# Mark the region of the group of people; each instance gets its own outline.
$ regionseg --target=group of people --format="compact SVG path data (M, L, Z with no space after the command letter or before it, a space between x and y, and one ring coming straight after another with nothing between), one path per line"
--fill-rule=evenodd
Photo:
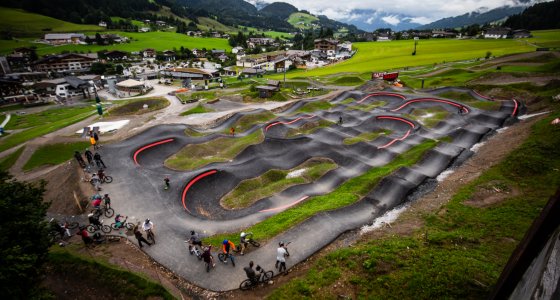
M86 169L96 165L98 169L102 169L101 168L105 169L106 167L105 163L103 161L99 152L93 153L88 149L90 148L86 148L84 155L86 157L87 163L84 160L81 153L79 151L75 151L74 156L81 168Z
M142 243L146 243L150 246L155 243L155 239L153 239L151 244L143 235L141 231L140 233L139 226L135 226L133 230L135 237L137 240L140 248L144 248L143 247ZM142 224L141 226L143 231L146 232L147 235L152 234L153 236L154 232L154 224L150 219L146 219Z

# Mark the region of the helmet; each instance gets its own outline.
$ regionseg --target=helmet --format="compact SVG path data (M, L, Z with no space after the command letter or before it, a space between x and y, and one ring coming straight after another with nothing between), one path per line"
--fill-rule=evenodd
M146 225L147 224L151 221L150 220L149 218L145 220Z
M284 242L282 241L280 241L279 244L280 248L282 246L284 246Z
M245 237L246 235L246 233L245 232L241 232L240 237Z
M191 232L191 235L194 235L195 233L195 231L193 229Z
M121 216L120 214L117 214L116 217L117 218Z
M105 197L108 197L110 195L108 194L104 194Z
M224 245L228 244L228 240L226 239L224 240L223 240L222 244Z
M94 215L95 214L92 213L88 214L88 217L93 217Z

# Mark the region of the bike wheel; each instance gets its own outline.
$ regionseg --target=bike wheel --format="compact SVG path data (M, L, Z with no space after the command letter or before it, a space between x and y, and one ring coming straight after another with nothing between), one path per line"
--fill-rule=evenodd
M105 176L104 179L104 183L111 183L113 181L113 177L111 176Z
M97 230L96 229L93 225L89 224L91 225L88 225L86 229L87 229L88 232L93 233Z
M110 218L111 217L114 215L114 210L111 208L106 208L105 211L105 213L104 213L106 217Z
M74 229L78 227L79 225L79 223L77 222L70 222L69 224L68 222L67 228L70 229Z
M107 225L103 225L101 228L102 232L106 233L110 233L112 229L111 228L111 227Z
M254 246L256 247L260 247L260 243L252 240L250 240L249 243L250 243Z
M114 230L118 230L119 229L116 224L117 223L111 223L110 227Z
M273 271L268 271L264 273L262 279L263 282L266 283L272 279L274 274Z
M225 260L226 256L224 255L226 254L220 253L218 255L218 259L222 262L228 262L226 261Z
M129 230L133 230L134 226L134 224L130 223L126 223L125 227Z
M243 281L240 285L240 289L243 290L248 290L252 287L252 283L251 280L247 279Z

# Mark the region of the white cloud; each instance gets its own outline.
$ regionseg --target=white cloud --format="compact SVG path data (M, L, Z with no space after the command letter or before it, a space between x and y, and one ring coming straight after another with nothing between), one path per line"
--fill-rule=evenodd
M518 5L518 0L424 0L420 3L416 0L402 0L398 1L390 0L352 0L336 1L314 0L281 0L293 5L299 9L304 9L316 14L321 14L336 20L344 20L348 18L358 18L351 13L354 10L360 9L365 10L381 10L390 15L407 15L412 17L420 24L427 20L436 20L441 18L455 16L476 10L483 7L490 9L506 5ZM263 0L266 2L273 2L279 0ZM395 21L393 18L388 21Z
M382 17L381 19L385 22L391 25L396 26L401 22L399 18L395 15L390 15L388 16Z
M436 20L434 19L423 17L414 17L412 18L405 19L407 20L411 23L420 24L422 25L431 23L432 22Z

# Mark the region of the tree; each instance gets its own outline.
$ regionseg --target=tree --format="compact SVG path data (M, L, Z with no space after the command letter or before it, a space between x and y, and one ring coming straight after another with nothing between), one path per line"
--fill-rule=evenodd
M45 182L41 182L37 185L16 181L5 171L0 171L0 207L3 207L0 211L0 250L0 294L6 299L28 299L32 293L36 291L39 282L38 278L41 271L41 267L46 259L50 245L48 224L45 220L46 212L50 204L43 202L43 194L45 190Z

